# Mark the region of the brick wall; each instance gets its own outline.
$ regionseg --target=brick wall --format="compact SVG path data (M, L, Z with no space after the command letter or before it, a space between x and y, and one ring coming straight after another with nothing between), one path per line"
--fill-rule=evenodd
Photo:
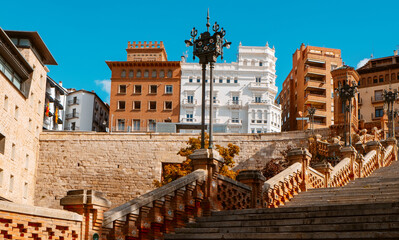
M153 189L153 180L160 180L162 162L180 162L185 159L176 155L180 148L186 146L186 141L190 138L198 135L188 134L123 134L64 132L43 132L40 137L40 153L36 180L35 205L56 208L60 208L59 199L64 196L67 191L73 189L91 189L104 192L114 207L130 200ZM286 132L282 133L258 134L215 134L215 143L224 146L231 142L239 146L241 150L240 155L236 157L238 169L248 169L261 168L272 158L281 157L280 152L290 146L307 146L307 133L301 132ZM330 134L328 130L320 130L323 135Z

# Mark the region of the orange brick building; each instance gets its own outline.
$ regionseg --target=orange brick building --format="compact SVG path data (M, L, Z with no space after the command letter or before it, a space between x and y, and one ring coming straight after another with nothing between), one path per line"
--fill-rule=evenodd
M156 122L178 122L180 111L180 80L181 72L180 61L167 61L167 55L163 43L151 42L137 42L130 43L129 41L127 50L127 61L108 61L106 62L112 72L111 80L110 113L110 126L111 131L155 131Z
M341 52L339 49L324 48L320 47L306 46L302 44L299 50L298 48L293 55L293 68L283 83L283 86L278 98L282 108L282 131L287 131L309 129L311 125L306 121L296 119L309 116L307 109L314 106L316 110L314 117L314 128L324 128L334 124L334 91L333 80L331 75L331 71L342 65Z

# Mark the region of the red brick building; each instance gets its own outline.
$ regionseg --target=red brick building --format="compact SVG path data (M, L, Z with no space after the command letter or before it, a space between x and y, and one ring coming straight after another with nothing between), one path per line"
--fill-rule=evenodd
M130 43L129 41L127 50L127 61L108 61L106 62L112 72L111 80L110 113L110 126L111 131L155 131L156 122L178 122L180 112L180 83L181 69L179 61L167 61L167 55L163 43L151 42L137 42Z

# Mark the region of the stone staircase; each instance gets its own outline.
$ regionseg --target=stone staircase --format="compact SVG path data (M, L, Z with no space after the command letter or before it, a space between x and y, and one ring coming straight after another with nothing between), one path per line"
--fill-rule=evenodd
M391 166L378 169L369 177L355 180L343 187L313 189L301 193L285 205L274 209L253 209L213 212L211 216L198 218L195 223L188 224L186 228L176 229L176 234L166 234L164 239L349 239L353 240L360 239L399 239L399 162L394 162Z

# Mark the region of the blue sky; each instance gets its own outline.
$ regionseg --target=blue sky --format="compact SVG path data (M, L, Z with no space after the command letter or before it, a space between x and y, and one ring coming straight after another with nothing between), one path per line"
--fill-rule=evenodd
M226 38L233 43L232 47L224 52L226 62L235 61L239 41L248 46L262 46L268 43L276 48L277 63L276 68L277 80L276 84L281 91L281 85L292 66L292 55L302 42L309 45L341 49L344 63L356 67L359 62L372 54L375 58L393 55L393 50L399 48L399 0L381 1L358 0L316 1L231 1L211 0L195 1L179 1L175 0L163 1L101 1L82 0L56 1L52 0L30 1L21 0L17 1L9 0L1 2L0 27L6 30L38 31L59 64L58 66L50 66L50 76L57 81L62 81L65 87L89 90L95 90L104 101L108 101L107 84L111 73L104 61L109 60L126 60L127 41L164 41L169 60L178 61L184 52L191 49L185 47L184 40L189 38L189 33L194 26L201 32L205 30L207 8L210 9L211 24L216 21L227 30Z

